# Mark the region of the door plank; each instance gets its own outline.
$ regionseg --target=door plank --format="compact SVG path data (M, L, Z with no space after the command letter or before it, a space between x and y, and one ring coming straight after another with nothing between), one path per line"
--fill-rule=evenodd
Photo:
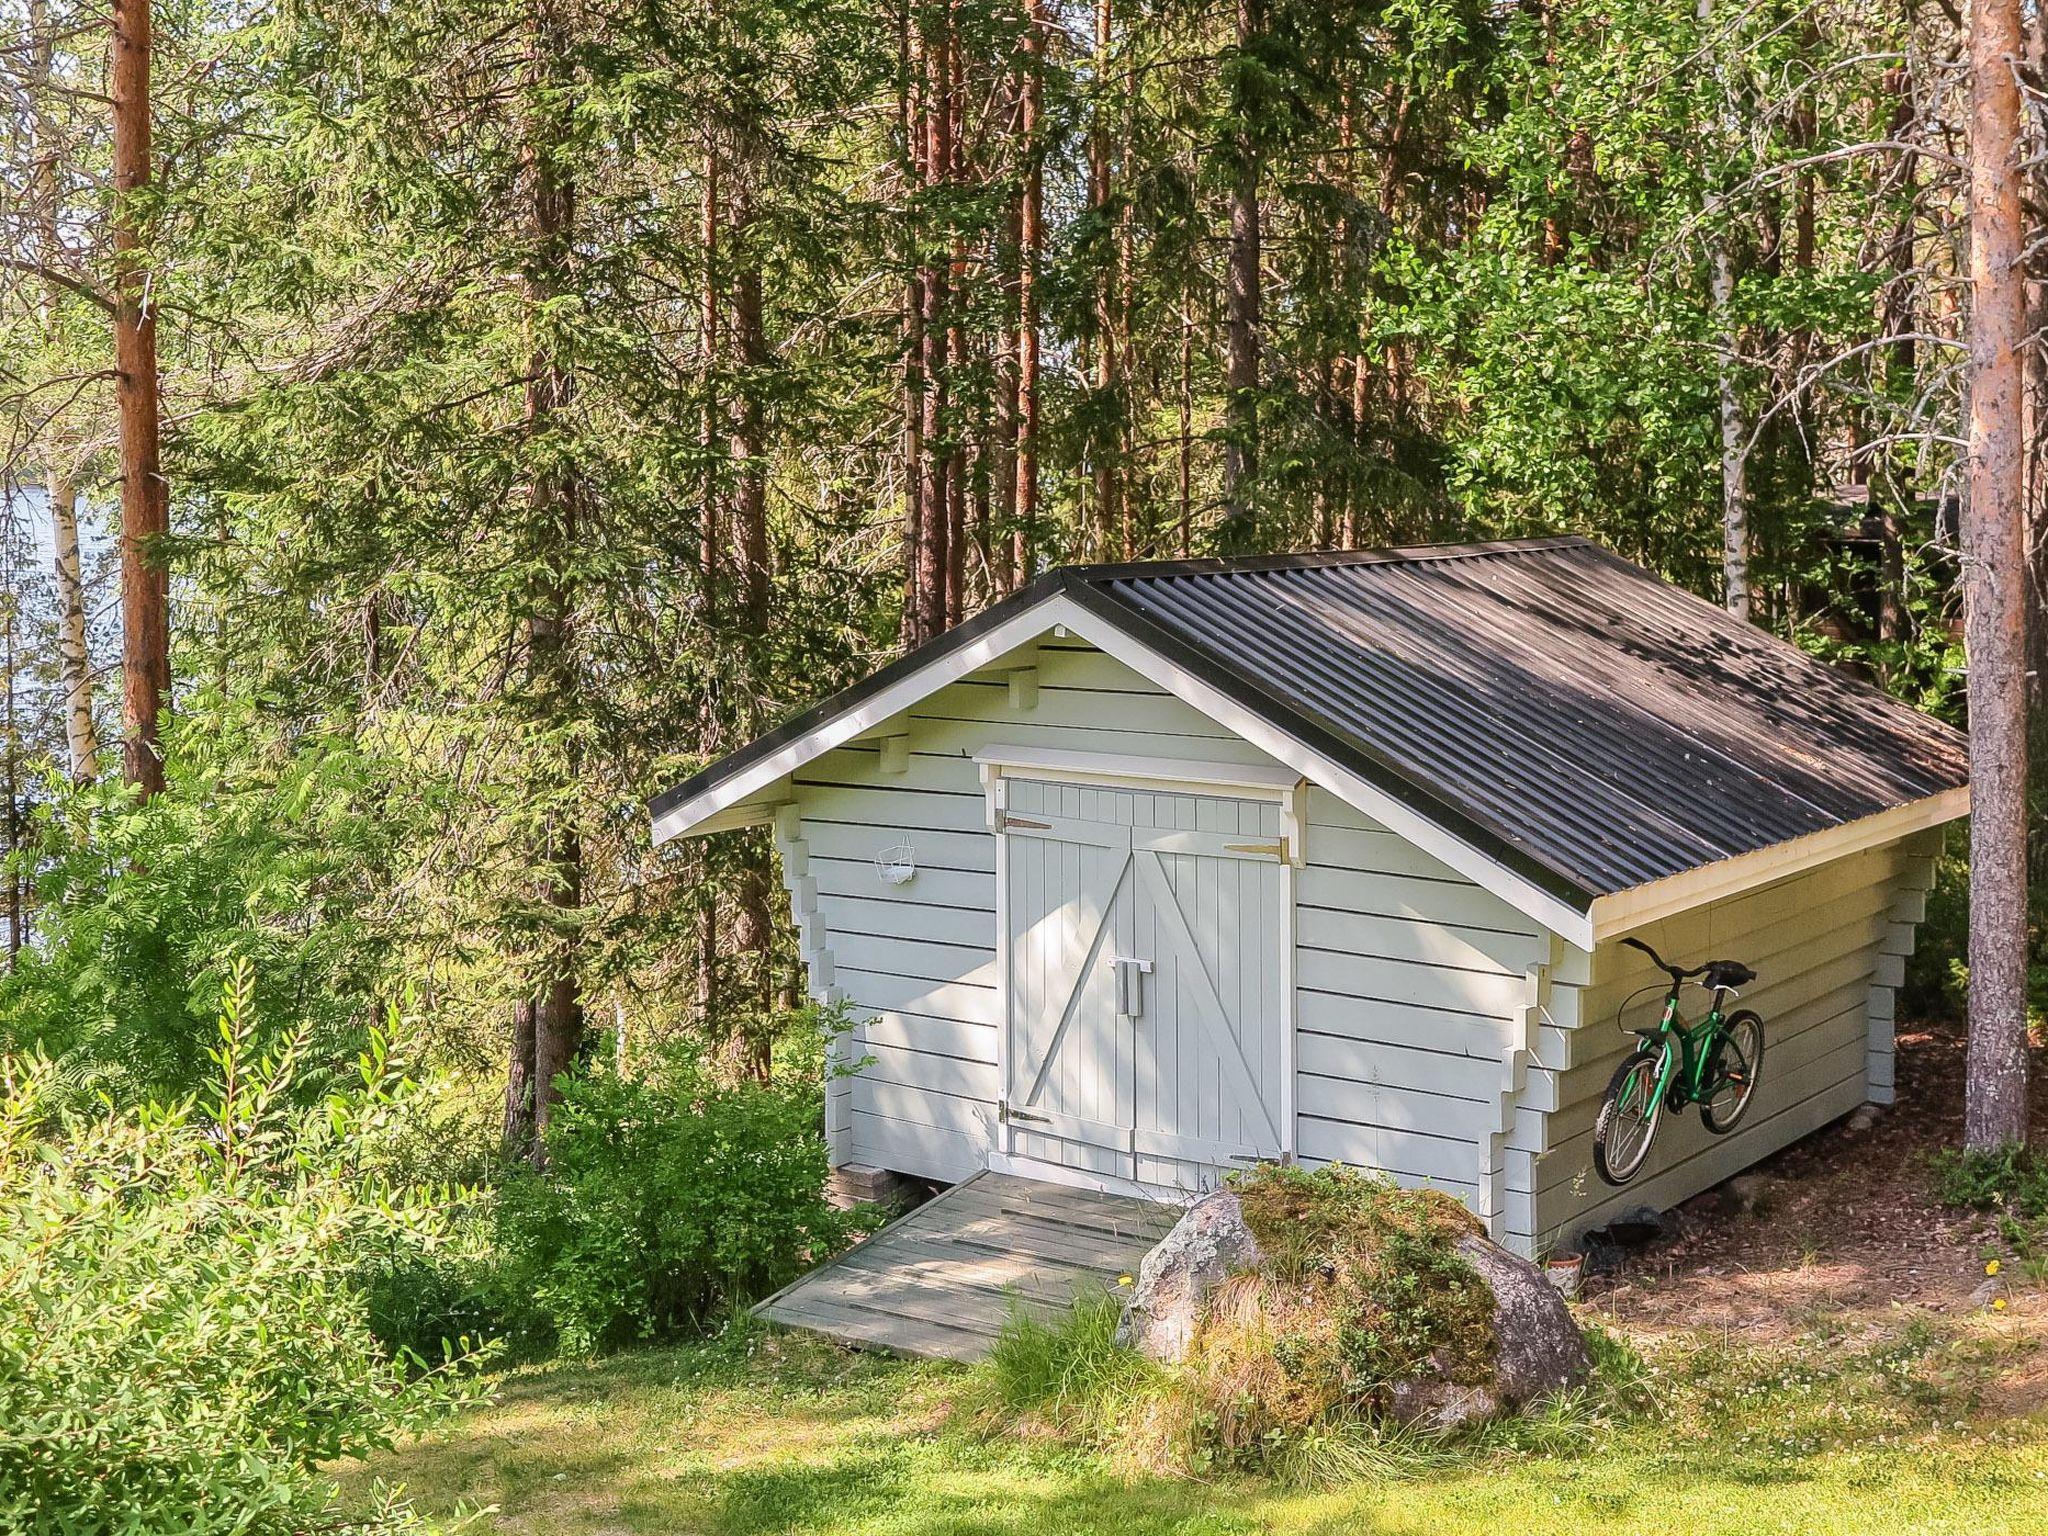
M1150 894L1175 952L1177 966L1189 984L1199 1023L1220 1060L1222 1070L1249 1109L1254 1109L1270 1141L1258 1150L1277 1155L1283 1142L1272 1114L1243 1055L1202 954L1156 853L1144 849L1133 852L1133 861Z

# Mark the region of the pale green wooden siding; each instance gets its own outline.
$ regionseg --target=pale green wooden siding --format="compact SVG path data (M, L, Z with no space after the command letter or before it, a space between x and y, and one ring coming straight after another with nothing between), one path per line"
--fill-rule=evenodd
M1724 1139L1707 1134L1693 1109L1664 1123L1645 1172L1621 1191L1600 1183L1590 1164L1591 1130L1602 1093L1634 1041L1616 1025L1616 1011L1638 988L1652 988L1629 1009L1629 1022L1654 1024L1663 984L1644 956L1615 942L1576 962L1553 992L1552 1013L1563 1029L1547 1030L1524 1103L1541 1112L1536 1179L1540 1234L1546 1243L1564 1242L1634 1206L1667 1209L1874 1098L1889 1098L1891 990L1898 985L1940 842L1938 832L1858 853L1785 881L1649 926L1640 935L1677 964L1722 957L1740 959L1759 973L1734 1006L1753 1007L1766 1021L1766 1067L1758 1098L1741 1128ZM1689 988L1685 1007L1696 1012L1707 994Z

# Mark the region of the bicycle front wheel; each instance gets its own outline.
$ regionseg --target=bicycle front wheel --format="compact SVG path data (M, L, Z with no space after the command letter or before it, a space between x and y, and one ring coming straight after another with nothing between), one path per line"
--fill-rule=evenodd
M1661 1109L1659 1082L1663 1051L1647 1047L1633 1054L1617 1068L1602 1102L1594 1127L1593 1151L1596 1170L1604 1182L1619 1187L1633 1178L1646 1162L1654 1137Z
M1724 1136L1737 1126L1753 1102L1761 1077L1764 1054L1763 1022L1755 1012L1744 1010L1732 1015L1725 1023L1709 1067L1709 1086L1701 1107L1702 1122L1711 1133Z

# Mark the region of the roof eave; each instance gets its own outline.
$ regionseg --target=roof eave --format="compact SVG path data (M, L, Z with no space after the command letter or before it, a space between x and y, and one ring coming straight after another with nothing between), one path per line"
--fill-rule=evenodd
M1717 861L1618 892L1601 895L1592 902L1589 915L1594 943L1615 939L1659 921L1799 875L1831 861L1894 842L1968 816L1971 789L1965 784L1818 832Z

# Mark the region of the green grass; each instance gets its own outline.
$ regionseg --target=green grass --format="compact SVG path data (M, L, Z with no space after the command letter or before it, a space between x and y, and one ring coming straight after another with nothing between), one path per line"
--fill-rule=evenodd
M603 1536L661 1532L709 1536L1085 1536L1394 1536L1449 1531L1537 1536L1616 1529L1683 1530L1691 1536L1844 1533L1997 1535L2048 1530L2048 1418L1973 1420L1971 1402L2022 1346L1996 1332L1940 1336L1909 1323L1874 1341L1809 1336L1799 1347L1758 1350L1697 1338L1658 1352L1648 1379L1666 1410L1568 1434L1496 1434L1473 1446L1373 1468L1377 1476L1311 1489L1247 1480L1208 1482L1134 1474L1108 1452L1084 1451L1026 1422L988 1433L958 1409L977 1383L959 1368L880 1360L797 1339L750 1337L689 1349L639 1352L597 1365L557 1364L506 1373L496 1403L430 1440L346 1473L358 1494L376 1477L403 1482L429 1512L489 1504L478 1531Z

